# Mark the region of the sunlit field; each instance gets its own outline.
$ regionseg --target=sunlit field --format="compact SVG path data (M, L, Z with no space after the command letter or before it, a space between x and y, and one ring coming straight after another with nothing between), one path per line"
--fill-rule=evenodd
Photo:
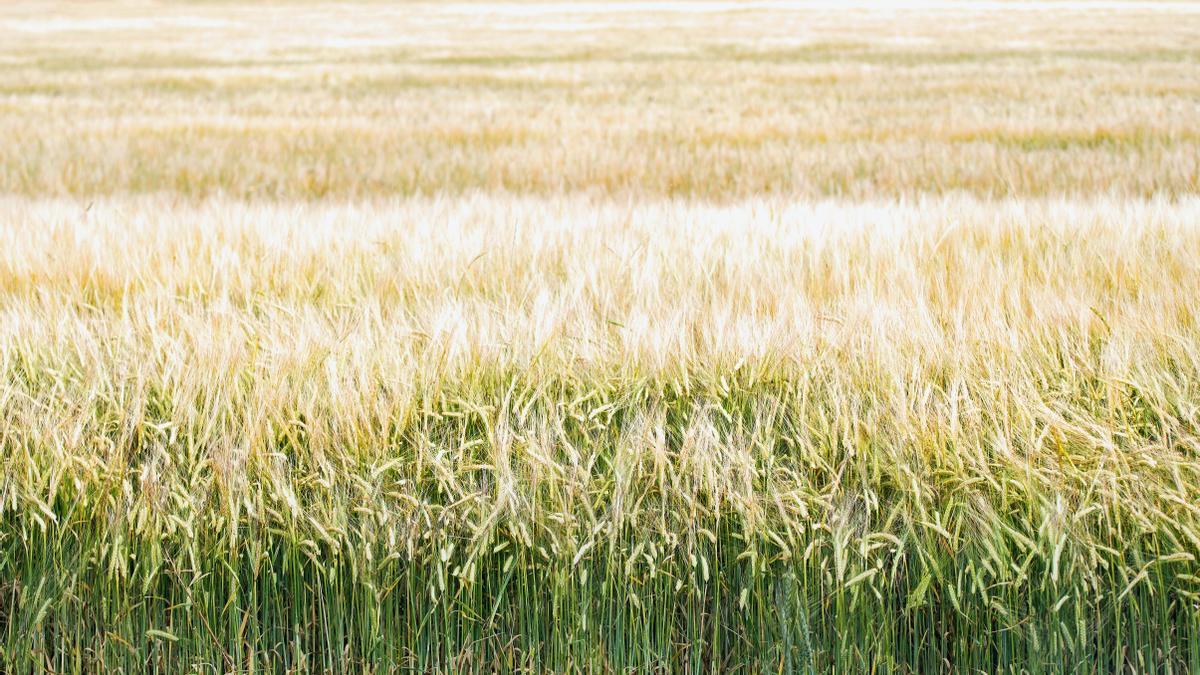
M17 2L0 5L0 672L535 672L1072 673L1200 672L1200 6L1170 2L835 4L772 2L158 4Z

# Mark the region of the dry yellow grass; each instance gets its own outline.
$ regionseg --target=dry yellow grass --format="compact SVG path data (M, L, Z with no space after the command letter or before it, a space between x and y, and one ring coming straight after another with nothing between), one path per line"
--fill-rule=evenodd
M300 198L385 196L484 189L553 194L565 190L612 194L722 198L763 195L870 197L961 190L983 196L1110 192L1141 195L1195 191L1199 179L1200 16L1186 3L1116 3L1089 10L1086 3L842 9L832 5L615 3L604 7L556 3L268 4L15 3L0 9L0 190L38 196L136 192Z
M193 206L155 198L104 200L85 206L73 201L0 201L0 282L6 342L67 350L54 359L100 369L83 380L115 380L169 354L185 360L201 350L214 362L279 374L328 358L347 382L343 393L374 397L371 379L397 384L469 372L477 367L608 370L670 375L760 363L786 372L823 354L863 355L898 373L928 360L944 366L1006 355L1015 362L1050 339L1078 340L1081 350L1099 340L1122 378L1135 359L1169 350L1173 339L1189 346L1196 327L1193 289L1200 288L1200 210L1192 197L1180 202L1109 199L983 202L967 198L930 198L909 204L755 201L723 206L664 200L627 205L582 198L475 197L415 200L367 205L285 205L216 201ZM151 369L184 376L193 370L180 363ZM84 356L106 343L113 362ZM262 383L273 396L280 392L274 381Z

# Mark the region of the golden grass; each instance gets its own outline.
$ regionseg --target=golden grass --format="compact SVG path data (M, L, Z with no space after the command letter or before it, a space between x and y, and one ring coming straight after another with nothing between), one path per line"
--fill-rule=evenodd
M245 8L213 2L155 7L107 2L59 5L52 17L23 2L0 8L0 138L0 190L35 196L143 192L309 199L502 190L550 195L564 191L714 199L762 195L872 197L961 190L981 196L1078 194L1098 191L1142 195L1194 192L1200 179L1200 116L1197 111L1200 20L1194 12L1129 3L1108 14L1069 4L1043 9L842 10L829 6L798 9L785 4L693 13L656 4L619 3L605 10L541 4L278 4Z
M114 667L149 653L164 670L213 660L249 669L286 645L293 667L324 658L333 670L395 667L495 669L498 658L517 668L711 667L708 648L749 669L791 658L798 668L914 667L932 657L989 669L1015 664L1172 667L1194 662L1200 474L1200 317L1192 290L1200 286L1200 203L1189 200L981 201L963 197L855 205L764 200L729 205L477 196L364 205L264 205L121 198L91 204L11 198L0 207L0 372L5 372L2 506L13 546L5 565L28 597L10 624L9 649L71 659L103 621L125 621L86 662ZM312 560L267 584L263 599L221 605L221 584L264 584L260 564ZM152 600L116 605L96 569L118 584L166 584ZM43 597L56 608L49 638L23 632ZM809 647L780 647L777 632L813 620ZM911 646L921 630L950 631L949 643ZM732 621L733 644L707 636L713 621ZM565 634L542 609L558 601L568 607ZM48 574L65 580L66 598L34 585ZM779 582L803 576L795 599L779 600ZM668 623L674 611L691 605L698 625ZM113 608L98 625L85 620L95 602ZM192 612L225 629L227 637L209 637ZM719 618L734 601L758 615ZM538 591L546 574L566 584ZM645 642L621 646L628 630Z
M196 3L153 5L109 0L89 3L4 3L0 17L0 671L568 672L1151 672L1200 670L1200 117L1200 12L1185 3L952 4L903 9L795 3Z
M153 359L161 338L177 339L181 359L203 344L227 364L253 336L257 358L276 355L307 364L313 349L336 361L355 353L362 381L387 364L385 380L399 383L440 368L467 372L481 362L507 367L628 369L656 373L731 367L735 363L764 362L785 370L828 350L892 358L895 370L927 359L972 360L974 351L1020 354L1059 333L1085 342L1100 341L1125 364L1135 347L1189 338L1195 328L1190 288L1197 279L1200 252L1195 201L1068 200L983 202L965 198L929 198L912 204L756 201L722 207L662 200L628 205L579 197L554 199L476 196L454 199L420 199L370 205L247 204L226 200L190 206L153 198L77 202L10 199L0 206L6 226L0 236L0 282L9 339L70 349L121 338L128 366ZM114 362L112 376L97 371L91 379L108 381L126 368ZM272 360L265 370L284 373Z

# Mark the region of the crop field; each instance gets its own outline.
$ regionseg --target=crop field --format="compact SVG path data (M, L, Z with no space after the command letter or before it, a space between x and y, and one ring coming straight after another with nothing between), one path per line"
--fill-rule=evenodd
M0 673L494 673L924 673L1200 673L1200 6L1181 2L834 3L749 1L489 2L16 2L0 4Z

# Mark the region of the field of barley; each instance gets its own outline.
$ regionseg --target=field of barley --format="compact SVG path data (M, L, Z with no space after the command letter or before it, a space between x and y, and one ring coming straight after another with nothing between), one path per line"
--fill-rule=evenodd
M1200 5L1173 1L839 3L767 0L413 2L20 0L0 4L0 673L726 673L1200 673Z

